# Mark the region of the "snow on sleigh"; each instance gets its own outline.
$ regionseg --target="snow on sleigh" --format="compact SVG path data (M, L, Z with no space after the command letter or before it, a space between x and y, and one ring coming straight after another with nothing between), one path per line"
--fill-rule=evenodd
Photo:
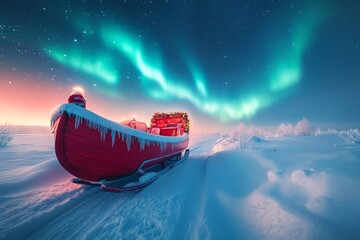
M51 125L55 140L55 152L58 160L64 169L76 177L72 182L80 184L99 185L103 191L118 192L131 191L141 189L157 179L160 175L186 159L189 153L187 148L189 140L189 121L186 113L155 113L151 121L151 127L147 127L145 123L141 123L134 120L121 123L117 123L104 118L90 111L85 108L85 99L83 104L79 104L69 96L69 103L60 106L52 114Z

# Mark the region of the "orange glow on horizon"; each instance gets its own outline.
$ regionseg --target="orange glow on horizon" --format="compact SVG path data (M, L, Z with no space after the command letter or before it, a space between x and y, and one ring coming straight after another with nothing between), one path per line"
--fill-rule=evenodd
M45 84L37 84L30 81L19 80L16 76L1 76L0 89L0 124L7 122L16 125L40 125L49 126L49 117L54 106L58 105L60 99L64 97L61 91L50 87Z
M19 125L28 125L49 126L52 112L60 105L67 102L69 95L75 90L74 85L76 86L76 90L79 90L78 84L62 82L57 87L55 83L48 83L45 81L38 85L39 79L33 80L24 80L21 75L14 75L1 73L0 78L0 125L6 124ZM129 99L129 101L124 97L117 99L112 99L103 95L99 96L93 89L82 90L82 93L87 92L87 94L83 94L87 102L87 108L91 111L110 120L117 122L127 119L131 119L135 116L137 120L149 123L154 112L166 112L183 111L188 112L190 120L190 132L218 132L219 125L210 119L202 120L195 118L188 109L184 109L178 106L173 106L169 103L143 102L139 102L135 99Z
M97 94L90 91L85 91L81 86L68 83L63 83L59 85L62 87L54 87L54 83L46 84L48 83L36 84L39 80L35 81L27 80L25 82L21 76L11 75L6 75L2 74L0 77L0 126L6 122L13 125L32 125L49 126L52 112L60 105L67 102L68 98L73 91L81 92L84 96L88 104L87 108L97 114L114 121L118 122L122 119L133 119L134 115L139 121L149 122L153 113L149 109L149 104L145 105L136 103L132 101L126 102L123 100L108 99L106 96L97 98ZM153 105L154 112L162 110ZM89 94L84 94L86 92Z
M69 87L62 83L60 87L55 87L48 83L37 84L30 80L26 81L16 76L12 75L3 76L2 74L0 84L0 126L6 122L13 125L31 125L50 126L50 118L53 111L61 104L66 103L72 91L77 91L82 90L82 93L86 92L80 87L72 88L69 82ZM89 97L85 95L85 98L90 100L91 103L98 102L93 97Z

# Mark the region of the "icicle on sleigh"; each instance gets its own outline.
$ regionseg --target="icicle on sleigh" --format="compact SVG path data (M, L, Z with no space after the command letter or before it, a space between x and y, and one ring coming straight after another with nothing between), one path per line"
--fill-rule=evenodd
M52 115L51 124L55 139L55 151L57 158L64 169L76 177L72 181L79 184L99 185L103 191L120 192L138 190L146 186L155 180L162 174L185 160L190 152L187 148L189 140L189 123L187 114L178 112L170 114L162 113L155 113L151 121L151 127L147 128L143 123L132 121L117 123L104 118L86 109L84 100L83 104L69 98L70 103L61 105Z

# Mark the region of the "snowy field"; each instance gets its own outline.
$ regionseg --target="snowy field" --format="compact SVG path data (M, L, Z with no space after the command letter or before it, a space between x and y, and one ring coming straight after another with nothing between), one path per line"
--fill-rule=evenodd
M52 134L15 134L13 140L8 146L0 147L0 239L360 239L360 144L348 142L337 135L299 136L275 138L255 139L244 149L237 142L233 143L227 142L218 135L208 135L190 134L190 155L187 161L161 177L141 192L119 194L102 192L96 187L74 185L70 182L71 176L57 162L54 152Z

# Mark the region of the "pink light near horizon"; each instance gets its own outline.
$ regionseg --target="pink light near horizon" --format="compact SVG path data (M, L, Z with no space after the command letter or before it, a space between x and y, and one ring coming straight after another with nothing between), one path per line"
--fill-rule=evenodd
M57 87L52 84L36 84L39 80L32 79L25 81L22 76L1 73L0 78L0 125L6 123L14 125L32 125L49 126L51 114L56 107L63 103L66 103L69 96L75 86L83 86L73 83L61 84L61 87ZM116 122L119 122L123 120L135 118L148 124L154 112L168 112L183 111L188 112L191 123L191 132L216 132L218 127L215 123L211 123L211 120L203 121L200 116L195 116L192 111L176 104L149 102L144 102L122 99L112 99L103 95L99 95L89 89L84 88L85 93L84 96L87 102L87 108L97 114Z
M28 81L24 81L16 76L10 75L1 76L0 89L0 124L7 122L16 125L49 125L49 120L48 122L50 112L56 102L62 97L60 91L42 84L38 84Z

